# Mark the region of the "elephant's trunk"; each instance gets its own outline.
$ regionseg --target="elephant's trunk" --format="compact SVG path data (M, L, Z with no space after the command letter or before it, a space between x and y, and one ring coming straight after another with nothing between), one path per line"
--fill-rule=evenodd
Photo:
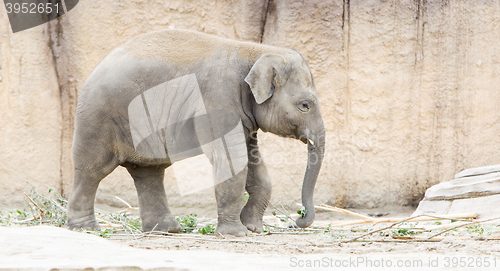
M311 135L308 135L308 158L307 167L304 178L302 190L302 203L306 210L305 216L297 219L296 223L300 228L305 228L311 225L315 217L315 209L313 201L313 193L324 155L325 143L325 130L322 122L320 123Z

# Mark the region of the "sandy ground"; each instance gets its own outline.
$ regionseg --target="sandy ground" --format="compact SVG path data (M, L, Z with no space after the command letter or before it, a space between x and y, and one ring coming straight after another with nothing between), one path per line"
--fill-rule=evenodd
M272 226L269 232L238 238L229 236L217 237L212 234L189 233L165 235L137 234L112 234L107 238L101 238L90 234L73 232L60 228L44 226L40 227L0 227L0 269L51 270L55 268L62 270L78 270L89 268L108 270L145 270L161 268L168 270L324 270L336 268L352 270L398 268L395 270L464 270L472 268L481 268L481 270L498 270L500 266L500 222L482 224L478 227L460 228L437 237L432 241L413 240L408 238L426 238L437 231L418 233L418 228L451 224L451 221L402 223L400 228L380 231L353 242L352 239L391 224L368 224L323 228L331 222L348 222L353 220L352 216L329 212L319 212L313 226L320 229L301 230L288 228L290 221L282 222L269 212L265 217L265 223ZM384 217L409 217L415 209L403 207L362 210L352 210L362 214L378 214ZM172 211L178 215L197 213L200 224L214 222L216 215L213 209L176 209ZM409 235L400 233L409 231L413 233Z
M282 261L284 255L288 260L289 267L304 267L316 260L317 267L332 267L335 263L335 259L344 259L344 264L348 265L346 260L362 261L370 264L370 260L395 264L409 264L423 267L462 268L479 267L500 268L500 240L494 240L500 238L500 227L498 222L477 228L463 228L435 237L435 241L416 241L395 238L423 238L436 233L423 233L410 236L406 235L402 237L396 230L388 230L376 233L354 242L348 240L391 224L372 225L368 224L332 228L328 231L321 230L311 231L284 230L277 228L272 228L271 232L259 234L251 234L247 237L241 238L236 238L228 236L220 237L192 233L169 236L149 236L136 238L115 236L109 239L115 242L137 248L151 250L186 251L196 251L201 252L208 251L231 252L254 255L274 255ZM403 207L363 210L354 211L365 214L383 214L387 217L406 217L411 215L414 209ZM320 212L314 225L319 226L333 222L354 220L351 216L328 212ZM436 225L436 222L421 222L417 223L407 223L402 226L407 228ZM286 228L288 222L284 223L267 215L267 223ZM353 267L371 267L362 264ZM444 224L451 222L440 222ZM341 261L336 263L342 265Z

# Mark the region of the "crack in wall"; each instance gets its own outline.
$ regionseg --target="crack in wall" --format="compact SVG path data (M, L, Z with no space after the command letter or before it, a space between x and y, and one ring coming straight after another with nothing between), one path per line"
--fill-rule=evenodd
M341 104L344 108L344 119L343 128L345 134L350 134L350 123L351 101L351 96L349 87L350 53L350 33L349 29L350 25L350 0L343 0L341 23L342 34L343 42L342 47L343 61L345 72L345 83L343 96L340 96ZM352 204L351 189L345 186L339 186L336 190L336 194L334 202L336 206L348 206ZM348 179L344 170L340 170L340 179L344 180ZM346 164L348 159L345 159L342 163ZM347 168L347 165L342 168Z
M416 104L420 105L421 100L424 56L424 42L425 18L425 6L426 0L415 0L416 6L416 36L415 61L414 66L416 78L415 82L412 88L412 94L411 98ZM423 198L426 190L430 186L429 183L430 178L429 168L422 170L419 165L415 165L412 175L416 181L415 188L411 190L411 194L408 195L402 204L414 205L418 205L419 201ZM422 143L421 126L421 106L416 106L414 113L416 117L416 125L414 125L412 129L415 139L416 148L414 150L414 157L424 157L427 155L423 153ZM426 172L424 178L418 176L423 175L422 172Z
M345 22L346 10L345 11L346 0L343 0L343 6L342 15L342 19L341 28L344 29Z
M268 16L269 11L269 7L271 3L274 0L267 0L267 4L266 2L263 14L262 24L260 36L260 41L258 42L262 43L263 41L264 34L265 32L265 28Z
M60 154L60 178L59 182L60 186L60 194L66 196L66 181L71 182L73 171L71 155L71 147L74 128L74 120L76 109L76 102L77 98L76 83L74 78L68 75L66 63L70 63L67 60L67 55L60 55L61 49L59 48L61 45L60 41L63 34L63 29L60 16L52 22L47 22L49 39L47 45L52 54L52 62L55 72L59 90L59 96L61 115Z
M424 0L417 0L417 18L416 16L417 22L417 49L415 52L415 65L416 65L422 62L424 54L423 47L425 26L424 17L424 6L426 1Z
M342 26L344 39L343 50L344 48L344 54L346 66L345 97L345 120L346 128L349 128L351 107L351 96L349 86L350 54L350 47L349 49L350 43L350 0L343 0Z
M52 64L56 76L56 80L58 84L59 92L60 94L61 92L61 87L59 83L60 81L60 77L59 72L57 67L57 63L56 54L54 48L54 42L52 38L53 28L52 30L51 23L47 21L47 29L49 38L47 43L49 43L47 45L52 55ZM63 171L62 163L63 157L63 134L64 127L61 127L60 144L60 174L59 172L60 178L59 182L60 186L60 190L59 192L62 196L64 192ZM60 97L61 114L63 114L62 105L62 100L60 96L59 99ZM61 19L57 18L57 26L60 27L60 20Z

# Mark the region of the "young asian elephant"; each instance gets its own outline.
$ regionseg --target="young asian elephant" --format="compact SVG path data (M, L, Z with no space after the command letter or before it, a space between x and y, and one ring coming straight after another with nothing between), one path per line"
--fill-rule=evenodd
M304 228L314 221L313 192L323 158L325 142L325 131L312 75L307 63L299 53L291 49L226 39L192 31L166 30L141 35L118 47L99 64L86 81L79 97L73 146L74 181L68 207L68 228L95 229L99 227L94 214L94 201L99 182L119 165L125 167L133 178L138 194L143 231L179 232L181 228L169 210L163 182L165 169L175 162L192 156L204 154L213 166L218 216L216 233L245 236L248 230L261 233L263 215L271 197L271 183L257 145L257 129L284 137L294 137L308 145L308 161L302 188L302 202L308 213L297 221L297 225ZM242 207L245 189L249 195L247 203Z

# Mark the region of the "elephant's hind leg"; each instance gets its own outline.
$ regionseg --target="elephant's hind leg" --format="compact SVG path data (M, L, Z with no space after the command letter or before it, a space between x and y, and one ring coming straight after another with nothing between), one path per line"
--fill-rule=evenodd
M100 181L110 173L117 167L118 163L111 155L101 156L96 156L91 159L86 159L84 154L76 152L74 156L75 167L73 184L68 206L68 221L67 225L69 229L83 229L94 230L100 228L95 218L94 209L94 203L97 190Z
M143 231L158 231L176 233L182 229L180 225L173 216L168 206L167 199L164 187L164 173L165 169L162 167L152 166L150 167L130 166L126 168L132 176L137 190L139 201L140 216L142 221L142 225Z

